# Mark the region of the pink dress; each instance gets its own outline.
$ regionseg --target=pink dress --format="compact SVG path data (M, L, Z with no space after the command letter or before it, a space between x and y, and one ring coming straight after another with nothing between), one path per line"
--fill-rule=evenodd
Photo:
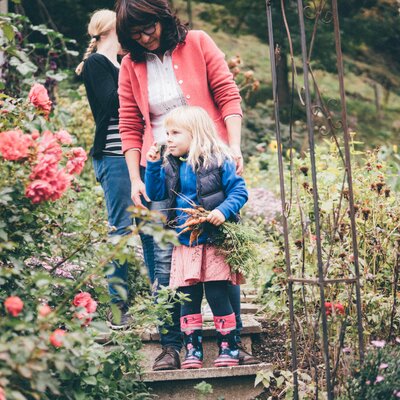
M223 280L231 281L235 286L246 282L240 273L231 273L230 267L225 261L223 256L217 254L217 250L214 246L203 244L191 247L183 245L177 246L173 249L170 280L170 287L175 289L184 286L190 286L201 282Z

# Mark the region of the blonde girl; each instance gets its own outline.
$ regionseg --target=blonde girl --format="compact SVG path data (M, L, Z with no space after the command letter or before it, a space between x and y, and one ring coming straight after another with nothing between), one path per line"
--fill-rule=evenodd
M89 44L82 61L76 69L76 73L83 77L87 95L96 126L93 146L90 152L92 156L96 179L101 185L104 192L111 235L125 235L130 233L129 228L133 222L127 208L132 205L129 172L122 152L119 128L119 101L118 92L119 64L118 57L121 53L121 49L116 32L116 15L114 11L105 9L94 12L87 27L90 38ZM108 320L113 328L122 328L129 324L128 305L119 295L118 286L128 291L127 283L128 263L121 264L118 260L113 260L114 272L109 275L109 289L111 300L121 310L121 316L117 321L110 309ZM151 281L153 277L153 259L150 255L153 251L153 241L151 236L141 235L146 264L148 268Z
M203 359L201 302L204 292L213 313L219 349L219 355L215 362L215 367L234 366L239 364L239 350L234 333L236 326L235 314L229 299L228 284L239 284L241 277L232 273L222 257L217 254L212 242L212 234L225 220L237 220L238 213L247 200L248 195L243 178L237 175L235 163L228 148L218 136L214 123L203 108L192 106L183 106L172 111L166 116L165 125L167 133L167 150L162 161L156 142L151 146L147 154L147 165L145 177L146 191L151 200L168 200L168 223L178 222L176 229L180 244L174 248L172 258L170 286L188 295L191 301L182 304L180 322L186 354L181 368L201 368ZM188 216L179 209L190 207L192 203L200 206L210 211L202 232L195 243L190 243L190 232L182 232L181 226Z

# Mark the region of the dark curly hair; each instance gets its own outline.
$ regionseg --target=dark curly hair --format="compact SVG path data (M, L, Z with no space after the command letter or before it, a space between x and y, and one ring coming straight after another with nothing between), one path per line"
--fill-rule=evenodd
M123 49L129 52L132 60L136 62L140 62L145 60L145 51L147 50L130 37L130 33L134 27L149 25L156 22L160 22L162 29L160 45L160 50L163 52L174 49L178 43L184 43L188 30L186 26L182 24L175 14L172 13L167 0L118 0L116 6L116 11L117 17L116 28L119 41Z

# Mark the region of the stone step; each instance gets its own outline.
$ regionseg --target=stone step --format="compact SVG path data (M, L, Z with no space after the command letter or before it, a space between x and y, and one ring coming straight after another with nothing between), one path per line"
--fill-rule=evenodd
M138 351L141 356L140 365L144 371L152 371L152 367L154 362L156 358L162 351L160 343L153 341L143 342L143 347ZM203 349L204 353L203 368L209 368L214 367L214 361L218 355L218 348L215 337L203 337ZM243 346L247 349L251 350L252 343L252 339L250 335L243 335L241 338ZM181 361L182 361L186 352L183 348L180 354Z
M256 295L258 294L258 290L256 289L251 285L244 284L246 285L241 285L241 298L242 298L249 295Z
M250 294L242 293L241 298L242 307L245 304L253 303L257 303L258 297L258 295L254 294Z
M241 314L255 314L259 311L259 307L255 304L253 304L245 302L241 303ZM208 304L207 303L202 306L202 312L204 321L213 321L213 315L211 310Z
M200 399L207 400L214 400L219 398L226 400L250 400L255 398L263 392L263 385L253 386L257 372L272 369L272 365L264 363L255 365L219 368L205 368L193 370L157 371L144 373L142 380L152 389L152 393L156 395L158 400L196 400ZM213 390L212 394L202 394L193 387L203 381L211 385Z
M249 303L242 303L241 306L241 314L249 314L253 315L257 313L258 312L260 308L257 304Z

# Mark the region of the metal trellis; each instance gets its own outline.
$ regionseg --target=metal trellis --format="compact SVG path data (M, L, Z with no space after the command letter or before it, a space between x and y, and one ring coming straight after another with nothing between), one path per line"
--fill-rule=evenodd
M281 200L283 215L282 219L287 280L287 289L290 318L291 346L291 354L293 375L294 395L295 400L299 399L298 364L298 346L294 304L294 285L315 285L319 287L319 295L321 307L319 315L321 320L322 336L322 346L325 369L325 382L328 399L333 399L338 363L331 370L331 359L329 351L328 319L324 311L325 297L325 290L328 285L343 284L352 285L351 290L355 289L355 296L357 319L359 359L362 363L364 356L364 344L362 320L360 279L353 190L349 137L344 82L343 62L339 24L337 0L332 0L330 4L326 1L315 2L311 1L305 6L301 0L297 0L298 25L300 34L301 56L304 79L303 86L299 93L306 112L309 153L311 168L313 205L314 213L314 227L316 240L317 262L316 277L295 277L292 272L290 248L289 243L288 211L290 207L286 200L287 196L285 184L284 167L284 161L282 151L282 137L281 133L277 75L276 69L279 56L279 46L274 43L272 8L279 2L270 0L266 0L266 12L268 27L268 33L274 107L275 121ZM352 277L330 279L326 277L329 266L329 259L324 263L322 254L320 210L316 161L315 156L315 134L313 116L317 109L321 111L325 118L328 129L338 147L338 151L343 162L345 172L342 189L347 181L349 208L349 214L352 239L352 250L354 257L354 272ZM337 69L341 106L341 121L335 124L332 114L321 95L310 64L318 26L325 11L325 23L333 23ZM281 0L280 6L286 30L289 45L292 68L292 83L296 72L294 64L294 53L290 28L286 20L285 1ZM314 24L308 51L305 25L305 11L310 12L309 7L313 8ZM342 347L346 327L349 310L342 325L339 341ZM337 133L340 129L342 133L344 155L339 144ZM342 204L343 189L335 220L337 230L339 211ZM311 93L309 79L311 75L314 89L314 100ZM316 399L318 396L318 382L316 382ZM294 85L292 85L292 99L294 95ZM293 174L293 165L291 161L290 169ZM292 119L290 125L290 133L292 128ZM329 13L332 18L326 17Z

